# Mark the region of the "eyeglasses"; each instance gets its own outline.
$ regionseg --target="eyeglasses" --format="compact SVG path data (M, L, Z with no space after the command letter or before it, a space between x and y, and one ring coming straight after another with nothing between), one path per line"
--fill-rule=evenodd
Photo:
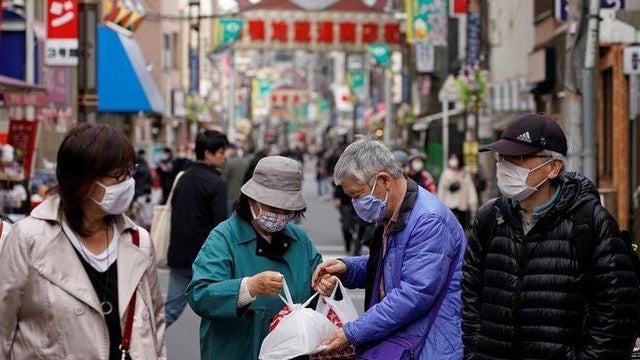
M108 177L116 179L117 182L120 183L124 181L129 177L131 177L135 174L138 169L139 164L134 164L134 166L126 170L117 172L117 173L113 175L107 174L105 175Z
M494 153L494 158L496 162L501 162L505 160L512 163L520 163L531 158L544 158L549 159L552 157L549 155L536 154L530 155L521 155L513 156L505 155L497 153Z

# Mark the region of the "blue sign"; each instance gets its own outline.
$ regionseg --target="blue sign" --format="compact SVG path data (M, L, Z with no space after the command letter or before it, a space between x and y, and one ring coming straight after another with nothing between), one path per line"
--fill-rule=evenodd
M569 12L568 8L570 0L555 0L555 16L558 20L563 21L567 21L569 16ZM615 9L620 10L626 8L625 4L625 0L600 0L600 9Z
M468 12L467 15L467 37L466 56L467 54L466 63L469 65L474 65L480 61L481 49L481 20L480 13L476 12Z
M600 0L600 5L602 9L616 9L620 10L621 9L625 9L625 0Z
M191 50L189 54L189 93L195 93L199 92L199 53L195 50Z

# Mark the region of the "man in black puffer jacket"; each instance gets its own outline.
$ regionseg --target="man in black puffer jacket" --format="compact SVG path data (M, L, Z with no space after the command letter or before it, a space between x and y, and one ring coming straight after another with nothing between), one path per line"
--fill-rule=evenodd
M600 203L597 190L591 181L576 173L563 174L567 148L565 135L555 121L541 114L529 114L516 119L505 130L501 139L480 150L496 152L498 185L503 196L486 204L478 211L465 255L463 269L463 341L465 348L465 359L628 359L634 343L638 314L639 285L627 247L614 220ZM586 211L593 211L592 216L582 216Z

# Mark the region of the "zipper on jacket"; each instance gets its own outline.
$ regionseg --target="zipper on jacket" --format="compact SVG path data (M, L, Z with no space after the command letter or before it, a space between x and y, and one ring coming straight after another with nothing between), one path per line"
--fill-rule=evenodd
M519 227L517 235L521 243L520 253L518 257L518 271L516 287L514 295L514 307L513 311L514 325L514 337L515 341L514 346L516 352L519 352L520 342L519 336L520 328L520 299L521 285L524 275L525 264L526 256L525 250L526 240L527 236L525 235L523 230Z

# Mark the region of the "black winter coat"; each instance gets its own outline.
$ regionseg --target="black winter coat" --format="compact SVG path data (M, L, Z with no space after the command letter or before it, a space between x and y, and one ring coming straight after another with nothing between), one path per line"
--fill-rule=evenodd
M172 207L170 242L168 252L168 265L172 268L190 269L203 244L214 227L227 218L227 186L221 178L220 173L216 168L200 163L194 163L185 172L176 185L171 203Z
M600 204L595 186L586 177L574 173L565 175L556 204L538 220L528 234L524 236L521 215L504 197L500 202L500 215L492 211L493 200L486 204L478 211L465 255L463 267L463 341L465 348L465 359L628 359L634 342L638 310L636 299L639 295L638 282L632 263L615 221ZM592 264L583 265L575 244L581 239L575 237L576 225L572 221L571 214L589 202L596 202L592 226L593 232Z

